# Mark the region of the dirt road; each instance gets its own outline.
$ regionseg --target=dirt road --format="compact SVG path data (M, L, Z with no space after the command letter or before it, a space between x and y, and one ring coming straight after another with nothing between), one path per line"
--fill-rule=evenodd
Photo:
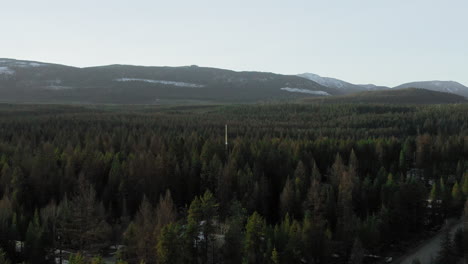
M431 264L431 258L435 258L440 248L440 244L443 237L444 231L440 231L433 237L419 246L410 253L397 260L394 261L394 263L403 264L412 264L413 259L419 259L421 262L421 264ZM463 227L463 221L459 221L449 227L452 236L457 229Z

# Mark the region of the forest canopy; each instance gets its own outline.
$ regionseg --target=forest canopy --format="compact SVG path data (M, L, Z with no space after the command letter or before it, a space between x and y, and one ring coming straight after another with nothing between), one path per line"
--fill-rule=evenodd
M468 104L428 106L267 104L247 105L175 106L169 107L147 106L110 106L13 105L3 104L0 108L0 257L31 263L49 263L54 261L59 249L75 253L69 258L76 262L103 254L111 245L119 249L117 259L130 263L324 263L361 263L367 255L382 255L397 250L403 241L419 238L423 233L441 225L447 217L459 217L462 213L468 192ZM226 123L228 127L228 146L224 142Z

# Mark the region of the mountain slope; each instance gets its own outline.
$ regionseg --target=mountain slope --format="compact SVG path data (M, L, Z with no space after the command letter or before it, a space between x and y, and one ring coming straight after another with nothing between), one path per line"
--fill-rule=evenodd
M412 87L421 88L430 90L434 91L445 92L456 94L466 97L468 97L468 87L465 86L457 82L451 81L422 81L420 82L412 82L403 84L396 87L394 88L396 89L400 89Z
M441 92L418 88L408 88L406 89L392 89L377 91L367 91L349 95L324 98L320 99L309 98L302 101L312 103L365 103L388 104L438 104L461 103L468 103L467 99L461 96L450 93Z
M220 69L194 66L180 67L151 67L124 65L113 65L96 67L80 68L54 64L6 59L0 59L0 100L4 102L40 102L63 103L112 103L135 104L156 104L179 101L204 102L252 102L270 100L285 100L305 97L313 95L319 96L340 94L339 90L322 86L312 81L297 76L260 72L238 72Z
M377 86L372 84L360 85L353 84L345 81L334 78L327 77L323 77L316 74L310 73L304 73L302 74L298 74L298 76L311 80L320 84L326 87L337 89L341 91L345 94L349 94L357 92L372 90L380 90L388 88L383 86Z
M317 83L326 87L337 89L341 91L346 94L349 93L357 92L366 90L365 88L346 82L338 79L327 77L322 77L316 74L310 73L304 73L302 74L298 74L298 76L311 80Z
M371 91L381 90L390 89L390 87L384 86L380 86L372 84L357 84L357 85L365 88L366 90Z

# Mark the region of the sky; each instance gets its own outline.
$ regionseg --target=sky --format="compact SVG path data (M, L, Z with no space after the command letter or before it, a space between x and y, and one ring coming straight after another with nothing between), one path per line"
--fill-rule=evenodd
M468 86L468 0L329 0L267 0L193 0L189 1L173 0L74 0L0 0L0 58L10 58L50 62L82 67L113 64L126 64L156 66L169 66L198 65L244 71L263 71L287 74L310 72L359 84L371 83L392 86L411 81L432 80L454 80Z

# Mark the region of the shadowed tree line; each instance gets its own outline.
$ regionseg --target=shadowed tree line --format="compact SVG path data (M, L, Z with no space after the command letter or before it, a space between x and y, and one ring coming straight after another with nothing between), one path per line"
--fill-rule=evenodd
M89 257L103 254L108 246L119 245L118 259L130 263L323 263L361 263L367 254L385 254L390 245L417 238L424 232L440 225L447 217L460 216L468 193L468 107L463 105L429 106L333 105L322 106L265 104L247 106L163 107L85 107L14 105L0 105L0 246L3 250L0 258L31 263L50 263L55 256L55 249L64 249L82 254L73 255L72 263L99 262L103 259ZM229 150L224 147L224 126L229 125ZM24 241L24 250L17 252L14 241Z

